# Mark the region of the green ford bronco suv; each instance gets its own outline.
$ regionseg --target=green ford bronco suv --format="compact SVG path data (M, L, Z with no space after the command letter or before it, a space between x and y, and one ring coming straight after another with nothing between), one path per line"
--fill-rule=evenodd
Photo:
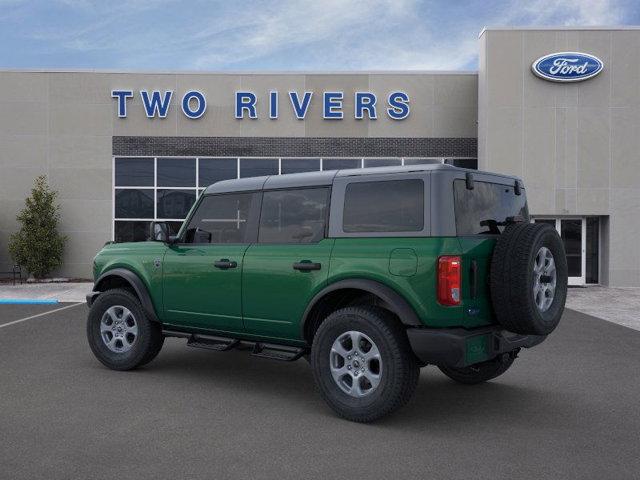
M498 377L510 367L521 349L538 345L557 326L564 308L567 285L567 265L562 241L550 225L530 223L524 186L518 178L439 165L317 172L222 181L209 186L196 202L177 235L169 237L167 224L156 222L151 225L151 242L107 244L94 259L95 286L86 299L90 308L87 325L88 341L96 357L109 368L126 371L146 364L159 354L165 337L185 338L189 346L221 351L243 348L255 356L288 361L304 357L309 361L321 396L336 413L352 421L367 422L388 414L407 402L416 388L420 367L432 364L458 383L474 384Z

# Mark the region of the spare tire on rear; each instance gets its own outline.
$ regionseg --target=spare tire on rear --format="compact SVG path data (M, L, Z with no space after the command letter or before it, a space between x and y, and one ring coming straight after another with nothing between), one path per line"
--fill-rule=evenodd
M525 334L546 335L552 332L558 324L563 313L567 291L567 264L563 242L555 229L546 223L517 223L506 227L496 244L491 261L490 276L490 290L494 311L498 321L505 329L516 333Z

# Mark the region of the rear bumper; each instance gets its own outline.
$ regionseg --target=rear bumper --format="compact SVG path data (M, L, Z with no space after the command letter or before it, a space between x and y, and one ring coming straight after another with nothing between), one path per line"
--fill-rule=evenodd
M462 328L439 329L419 328L408 328L407 333L414 354L424 363L459 368L489 360L501 354L510 352L520 348L530 348L544 341L547 336L531 335L522 335L507 331L498 326L491 326L467 330Z

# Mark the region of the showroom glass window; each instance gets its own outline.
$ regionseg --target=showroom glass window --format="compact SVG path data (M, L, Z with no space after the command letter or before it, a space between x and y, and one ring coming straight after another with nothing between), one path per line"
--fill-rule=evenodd
M338 169L427 164L434 163L450 163L473 168L477 163L475 159L453 159L422 157L366 157L289 157L118 157L114 159L113 220L113 239L117 242L148 240L150 222L156 220L167 221L173 234L177 233L190 209L207 186L222 180L268 175L286 174Z
M149 223L147 219L154 219L155 185L155 158L116 158L114 162L114 181L115 185L114 198L114 214L116 219L115 223L114 236L114 241L138 241L147 239L149 231Z
M156 219L178 221L185 218L197 198L196 181L196 158L157 158L157 164Z

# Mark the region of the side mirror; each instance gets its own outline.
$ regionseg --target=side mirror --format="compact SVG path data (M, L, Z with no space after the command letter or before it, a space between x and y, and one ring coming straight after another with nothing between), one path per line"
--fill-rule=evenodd
M167 243L169 239L169 230L168 226L166 222L151 222L150 229L150 240L154 241L158 241L162 242Z

